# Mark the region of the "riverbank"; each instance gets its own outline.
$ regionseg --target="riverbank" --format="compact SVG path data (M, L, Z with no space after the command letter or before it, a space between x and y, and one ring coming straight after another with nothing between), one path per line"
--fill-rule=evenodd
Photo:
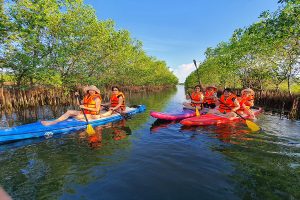
M52 106L61 106L76 105L76 99L73 93L78 90L82 97L83 95L82 87L73 88L73 89L68 88L40 87L36 87L25 90L21 90L15 87L4 87L0 88L0 111L8 111L6 112L17 111L26 108L30 108L47 105ZM121 91L129 94L133 93L146 92L157 92L168 89L175 88L175 86L169 85L164 86L122 86ZM110 87L99 87L103 101L108 102L111 89Z

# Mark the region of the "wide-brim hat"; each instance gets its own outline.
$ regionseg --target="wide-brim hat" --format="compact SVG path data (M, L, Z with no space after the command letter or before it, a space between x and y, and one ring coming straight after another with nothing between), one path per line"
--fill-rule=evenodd
M253 89L247 88L243 90L242 89L241 94L242 94L246 92L248 92L253 95L256 93L252 90Z
M86 93L90 90L92 90L99 94L100 94L100 90L95 86L93 85L89 85L91 86L85 86L83 89L84 93Z
M217 91L217 87L216 87L212 85L208 86L207 85L206 89L212 88L216 91Z

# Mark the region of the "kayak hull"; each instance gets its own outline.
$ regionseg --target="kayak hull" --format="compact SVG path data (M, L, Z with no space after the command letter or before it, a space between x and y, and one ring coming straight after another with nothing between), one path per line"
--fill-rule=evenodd
M242 121L244 120L239 117L232 118L230 119L228 118L223 116L212 114L206 114L200 116L188 118L181 120L180 123L185 126L202 126L215 125L228 123L237 122L242 120ZM254 114L255 116L259 115L262 111L262 108L258 108L260 109L253 109ZM247 119L247 116L243 116L243 117Z
M42 122L37 122L23 125L10 128L2 130L0 130L0 144L12 141L20 140L24 139L40 137L50 138L54 135L59 134L67 134L71 132L81 130L87 128L87 123L84 121L79 121L74 118L70 118L70 119L60 122L54 125L45 126L40 123ZM107 117L94 120L89 120L89 122L93 127L121 120L124 117L119 114L114 114ZM143 105L139 105L133 108L126 108L125 114L129 116L139 113L144 112L147 108Z
M150 111L150 115L155 118L163 120L171 121L176 120L181 120L187 118L192 117L196 115L195 112L196 111L188 110L183 110L183 111L175 113L166 113L162 112Z

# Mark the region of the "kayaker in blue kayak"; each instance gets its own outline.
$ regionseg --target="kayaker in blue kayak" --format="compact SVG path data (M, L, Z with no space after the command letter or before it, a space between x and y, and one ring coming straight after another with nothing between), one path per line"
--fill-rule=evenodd
M125 95L121 92L120 91L119 87L115 86L113 86L112 89L112 94L110 99L110 103L106 104L103 104L104 108L105 106L109 109L108 110L106 113L102 114L103 117L106 117L111 115L115 113L120 113L124 112L126 108L125 101Z
M237 96L233 94L232 90L229 88L225 88L227 89L224 89L223 93L219 100L216 102L220 105L215 109L211 110L207 113L215 114L224 115L225 117L232 118L236 117L237 115L235 112L240 109L240 105L237 99Z
M101 107L101 103L102 99L100 95L100 91L96 86L90 85L92 86L87 86L83 88L84 91L86 95L85 94L84 98L82 102L77 101L77 103L81 109L84 109L84 112L89 120L92 119L97 119L101 117L100 113ZM84 115L81 111L73 110L69 110L60 117L52 121L41 121L42 124L46 126L55 124L59 122L63 121L69 118L70 117L74 117L79 120L84 120ZM79 93L75 93L76 96Z

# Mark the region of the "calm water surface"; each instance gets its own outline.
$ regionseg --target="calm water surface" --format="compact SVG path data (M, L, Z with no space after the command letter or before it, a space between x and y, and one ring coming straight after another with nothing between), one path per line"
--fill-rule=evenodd
M180 86L176 90L166 91L153 94L130 95L129 104L146 104L147 111L128 120L97 128L96 136L88 137L83 133L78 132L49 139L32 139L0 146L0 183L14 199L124 199L168 199L173 200L182 199L300 199L300 121L281 120L278 116L261 115L256 123L264 129L259 133L250 133L247 127L242 123L218 126L186 128L177 123L160 123L149 116L149 110L163 111L168 112L181 110L181 104L184 100L184 88ZM44 118L51 118L59 115L68 108L56 109L44 108L16 113L11 116L2 116L2 127L11 126L32 122Z

